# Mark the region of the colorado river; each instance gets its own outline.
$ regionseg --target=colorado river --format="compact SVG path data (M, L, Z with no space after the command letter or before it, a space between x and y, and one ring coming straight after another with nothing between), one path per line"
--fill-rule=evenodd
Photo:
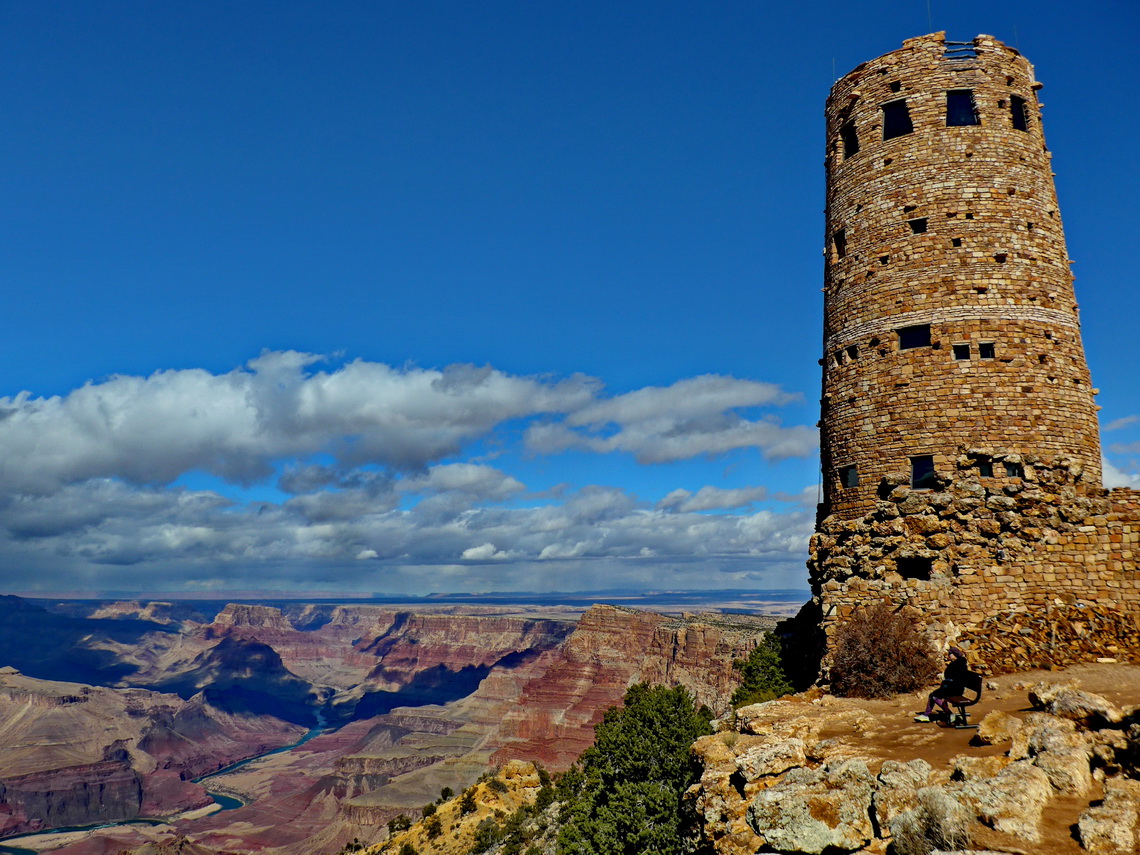
M50 830L17 835L0 840L0 855L37 855L41 850L37 848L26 848L27 843L34 846L37 841L45 841L55 836L135 825L164 825L169 819L139 817L129 820L56 828ZM315 714L317 723L296 742L238 761L207 775L191 780L195 783L207 784L209 780L243 767L265 757L290 751L301 746L325 731L326 721L323 709L316 709ZM207 791L207 793L221 808L213 814L242 807L246 803L226 793Z

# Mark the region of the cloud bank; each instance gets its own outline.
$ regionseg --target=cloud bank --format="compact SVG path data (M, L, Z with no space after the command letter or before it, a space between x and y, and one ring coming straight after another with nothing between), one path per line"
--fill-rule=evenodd
M356 361L330 368L318 355L270 351L226 374L194 369L157 372L147 377L113 376L58 397L38 398L26 393L0 398L0 552L8 590L267 588L341 587L359 591L570 590L619 584L710 588L757 583L775 573L798 581L812 514L793 501L781 512L754 507L769 497L765 487L676 489L654 505L617 486L585 485L534 491L513 474L478 458L489 442L503 453L542 456L569 451L627 455L648 466L752 448L770 460L816 454L816 430L780 424L775 412L796 398L770 384L710 375L608 397L598 379L513 376L487 366L454 366L438 370ZM176 483L202 473L241 489L264 488L267 500Z

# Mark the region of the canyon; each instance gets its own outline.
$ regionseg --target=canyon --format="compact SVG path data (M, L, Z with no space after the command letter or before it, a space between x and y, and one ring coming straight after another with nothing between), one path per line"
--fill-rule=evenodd
M733 661L747 655L776 618L714 613L676 616L597 604L580 613L552 606L441 605L411 609L374 605L229 603L212 615L175 603L104 603L50 610L6 596L0 610L17 616L23 630L58 640L53 650L21 654L13 631L0 643L0 839L0 850L58 851L62 855L90 855L135 849L174 834L204 851L333 852L350 841L379 839L394 816L415 815L446 786L458 791L489 770L521 760L563 770L593 741L593 727L635 681L684 686L715 713L724 713L735 682ZM14 837L55 829L114 823L108 827L50 836ZM208 790L223 800L237 808L222 810Z

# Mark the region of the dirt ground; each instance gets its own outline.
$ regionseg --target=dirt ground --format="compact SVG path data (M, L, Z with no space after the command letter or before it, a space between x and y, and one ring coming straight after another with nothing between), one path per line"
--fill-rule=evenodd
M926 693L917 693L886 700L842 700L837 703L856 706L871 714L874 723L855 732L824 732L824 736L840 740L855 752L874 759L906 761L922 758L936 769L946 768L957 755L988 756L1005 754L1009 745L975 746L970 744L976 730L946 728L936 723L915 723L912 718L925 707ZM969 710L971 723L977 723L989 712L997 710L1022 718L1030 712L1027 689L1039 682L1066 682L1102 696L1122 708L1140 705L1140 666L1124 664L1081 664L1064 670L1027 672L986 678L981 700ZM1098 785L1081 797L1055 797L1046 810L1042 825L1044 840L1040 843L1017 841L988 829L981 829L974 843L974 848L1010 852L1023 852L1027 855L1078 855L1085 852L1074 837L1079 813L1103 796Z

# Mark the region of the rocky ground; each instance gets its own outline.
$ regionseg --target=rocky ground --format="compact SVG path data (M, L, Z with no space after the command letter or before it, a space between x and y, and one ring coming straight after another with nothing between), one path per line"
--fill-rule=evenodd
M813 853L886 853L892 837L927 814L938 813L945 825L963 829L975 850L1060 855L1088 852L1116 855L1136 852L1140 784L1121 773L1134 762L1136 705L1140 697L1140 667L1120 664L1079 665L1062 672L1032 672L992 678L973 714L979 730L954 729L912 721L926 699L919 694L878 701L839 699L814 692L746 708L721 723L722 730L694 745L704 770L700 783L689 792L694 850L727 855L775 851Z

